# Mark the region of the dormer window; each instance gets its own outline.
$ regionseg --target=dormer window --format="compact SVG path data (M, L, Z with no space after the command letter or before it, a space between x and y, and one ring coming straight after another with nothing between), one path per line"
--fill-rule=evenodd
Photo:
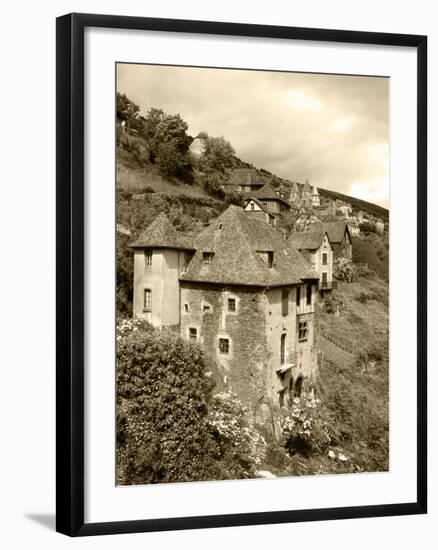
M203 252L203 263L206 267L207 266L211 265L211 262L214 255L212 252Z
M273 262L274 252L272 251L258 251L259 256L262 260L269 268L273 268Z

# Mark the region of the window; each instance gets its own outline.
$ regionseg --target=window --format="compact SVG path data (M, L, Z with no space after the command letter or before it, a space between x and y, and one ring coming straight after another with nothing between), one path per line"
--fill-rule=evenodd
M254 211L255 207L254 203L252 203L254 202L250 203L250 207L251 211Z
M144 252L145 262L145 267L147 268L152 267L152 250L148 249L147 248Z
M308 333L308 322L306 321L303 321L299 322L299 331L298 338L300 342L303 341L307 341Z
M152 293L150 289L144 289L144 302L143 307L144 311L151 311L152 307Z
M219 338L219 352L222 354L228 354L229 352L229 339L223 338Z
M294 381L292 376L289 381L289 398L292 399L293 397L293 383Z
M190 304L186 303L184 305L184 312L187 313L189 312L189 305Z
M284 388L283 390L279 391L279 403L280 407L283 407L285 404L285 394L286 392Z
M327 265L328 263L328 255L327 253L323 253L322 256L322 263L323 265Z
M206 304L204 305L203 306L203 313L206 313L211 312L211 306L207 304Z
M189 340L192 341L197 341L197 329L195 328L190 327L189 330Z
M282 334L281 336L280 349L280 361L281 365L284 365L286 361L286 334Z
M301 292L301 287L297 287L296 292L296 304L299 308L300 304Z
M308 284L306 289L307 291L307 305L311 305L312 301L312 284Z
M288 307L289 291L286 289L282 289L282 315L284 316L288 315Z
M236 310L236 299L234 298L228 298L228 311L231 312L235 312Z
M268 252L268 267L271 268L272 268L273 264L273 252Z
M298 398L301 396L302 386L302 381L303 381L302 377L300 377L296 380L295 387L295 397L299 397Z
M266 265L270 268L272 268L273 264L273 251L258 251L258 254L259 256Z
M203 263L206 267L207 266L211 265L211 262L214 254L210 252L204 252L203 255Z

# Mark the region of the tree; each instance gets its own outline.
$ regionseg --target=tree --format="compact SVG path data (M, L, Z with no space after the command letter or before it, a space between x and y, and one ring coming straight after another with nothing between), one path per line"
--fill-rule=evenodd
M125 94L120 94L118 91L117 96L117 117L119 120L126 121L127 123L138 116L139 110L139 106L130 100Z
M204 153L199 160L199 166L200 170L206 173L216 172L222 175L228 175L228 172L233 166L235 151L231 145L223 136L219 137L209 137L205 131L203 134L203 138L205 142L205 149Z
M189 182L193 180L192 167L192 160L189 154L189 148L191 139L187 134L188 125L178 114L174 115L167 115L160 109L153 108L149 111L145 121L145 138L148 142L150 149L150 160L158 166L162 174L168 177L174 177L182 179Z

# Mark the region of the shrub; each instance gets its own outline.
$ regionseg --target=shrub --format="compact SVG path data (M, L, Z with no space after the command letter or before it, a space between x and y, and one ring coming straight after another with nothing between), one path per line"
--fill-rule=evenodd
M226 476L218 462L219 454L216 442L210 433L207 421L208 409L207 404L214 384L205 374L205 359L202 350L167 332L139 330L135 323L124 334L119 332L117 355L117 448L118 478L124 484L136 484L220 479Z
M299 453L308 456L318 453L324 453L331 442L330 427L327 418L327 414L319 399L316 399L304 392L301 397L294 398L290 408L282 417L282 424L284 443L290 454Z
M341 257L335 261L334 266L334 270L333 275L336 279L347 282L353 282L355 279L355 274L353 265L351 261L345 258Z
M254 477L264 454L265 442L254 427L246 409L238 399L236 395L230 392L215 394L210 405L208 420L210 431L218 444L220 457L228 476L234 479Z

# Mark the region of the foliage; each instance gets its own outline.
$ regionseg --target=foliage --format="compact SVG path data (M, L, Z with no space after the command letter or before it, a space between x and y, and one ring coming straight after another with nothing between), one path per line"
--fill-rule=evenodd
M131 122L134 119L138 117L139 111L139 106L133 102L124 94L117 93L117 107L116 105L117 113L117 117L119 120Z
M353 265L351 261L342 257L338 257L334 263L333 275L336 279L347 282L353 282L355 279L355 273Z
M368 235L362 235L359 237L354 237L352 241L353 259L354 263L363 263L368 265L368 268L374 271L383 279L387 281L389 277L389 245L387 240L375 234L370 234Z
M117 261L117 271L116 275L117 279L116 308L118 315L128 317L132 316L133 290L133 255L132 250L129 246L130 238L129 236L117 233L117 239L116 243L117 253L116 257Z
M119 341L123 338L125 338L129 335L140 332L150 332L154 331L153 326L145 320L140 318L129 318L119 317L117 324L116 331L116 340Z
M218 444L221 460L230 478L234 479L254 477L264 454L265 442L254 427L246 409L241 404L236 395L230 392L215 394L210 405L208 424L211 432Z
M162 110L156 109L151 109L145 119L145 138L147 139L150 149L150 160L158 166L162 174L166 176L178 178L184 181L193 181L192 166L192 160L189 154L189 148L191 140L187 133L188 125L179 114L173 115L167 115Z
M206 365L204 354L198 346L193 346L171 333L155 331L134 330L129 330L118 339L117 356L117 399L118 411L117 422L118 478L122 484L135 484L220 479L226 476L219 465L217 444L209 431L207 420L208 406L213 384L205 375Z
M328 361L320 376L321 398L324 402L328 417L331 421L333 428L332 435L332 444L340 446L346 450L352 462L351 467L356 471L380 471L388 469L389 443L388 379L386 367L373 374L364 374L356 370L343 370Z
M233 167L235 151L231 145L223 136L217 137L211 137L206 133L204 133L205 151L198 161L198 166L200 170L206 173L212 172L224 175L227 171Z
M317 453L324 453L328 448L331 442L330 427L328 423L326 411L319 399L315 399L314 396L303 392L301 397L295 397L292 402L289 409L282 415L282 424L284 443L285 446L291 454L298 453L308 456Z

